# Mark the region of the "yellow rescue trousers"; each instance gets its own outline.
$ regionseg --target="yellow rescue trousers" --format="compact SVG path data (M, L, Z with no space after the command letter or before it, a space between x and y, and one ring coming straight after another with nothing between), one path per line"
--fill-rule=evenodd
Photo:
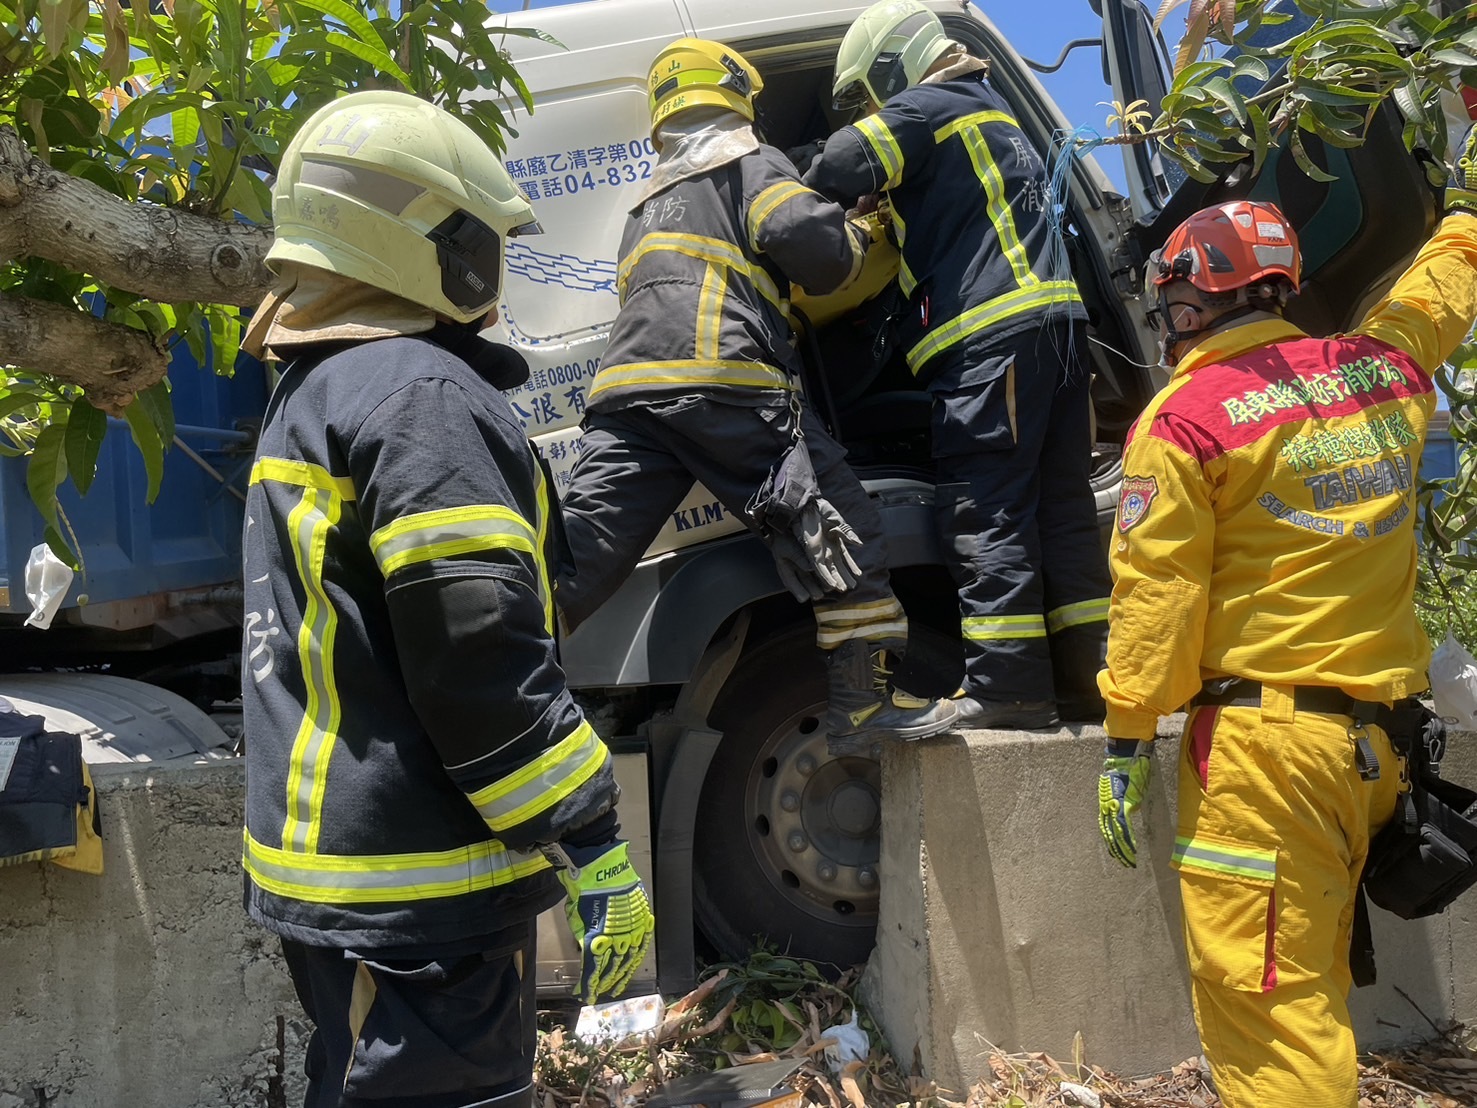
M1226 1108L1355 1108L1358 1102L1356 1048L1348 1007L1350 939L1357 885L1372 835L1391 820L1397 799L1401 769L1385 732L1372 726L1366 730L1381 767L1377 781L1359 778L1350 717L1294 711L1290 688L1264 686L1261 707L1201 707L1191 712L1182 742L1177 835L1173 863L1180 873L1185 936L1197 1028L1220 1096Z

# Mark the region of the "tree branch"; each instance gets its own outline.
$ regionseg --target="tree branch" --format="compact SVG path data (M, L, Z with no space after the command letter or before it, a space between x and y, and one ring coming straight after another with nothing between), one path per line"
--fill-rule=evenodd
M118 416L139 390L146 389L164 377L168 362L166 350L142 331L103 320L69 306L0 293L0 357L7 363L40 371L65 382L83 387L93 405Z
M0 128L0 261L31 256L49 260L144 298L168 302L196 301L255 307L275 281L262 261L273 239L269 228L216 220L146 202L129 202L87 181L59 171L36 158L9 126Z

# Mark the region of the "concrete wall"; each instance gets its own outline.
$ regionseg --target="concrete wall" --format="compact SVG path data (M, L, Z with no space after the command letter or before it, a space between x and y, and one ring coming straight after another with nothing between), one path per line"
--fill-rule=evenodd
M1173 840L1178 725L1175 719L1161 734L1150 797L1138 817L1140 868L1129 872L1108 858L1098 832L1094 791L1104 737L1100 728L1076 728L1041 737L982 731L892 749L884 756L882 881L878 946L864 982L870 1001L898 1058L919 1057L926 1073L946 1088L960 1090L985 1073L989 1048L1043 1050L1070 1061L1075 1034L1082 1033L1088 1062L1126 1073L1159 1071L1199 1053L1184 963L1176 873L1167 864ZM1432 1024L1477 1019L1477 894L1468 894L1442 916L1412 924L1373 910L1380 983L1355 992L1351 1001L1363 1047L1372 1047L1433 1036ZM1477 783L1477 735L1454 736L1444 770L1452 780Z
M302 1103L301 1052L307 1030L273 938L249 923L241 907L240 856L244 773L240 763L199 768L92 767L104 821L105 875L100 878L47 865L0 867L0 1064L0 1108L134 1108L279 1108Z

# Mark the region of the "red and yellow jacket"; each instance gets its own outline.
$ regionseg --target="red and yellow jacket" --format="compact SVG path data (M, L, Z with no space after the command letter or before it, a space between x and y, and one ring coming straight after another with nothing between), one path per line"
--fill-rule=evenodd
M1460 213L1446 219L1406 272L1352 334L1313 339L1282 319L1254 322L1209 336L1185 354L1167 386L1142 413L1129 439L1111 560L1114 574L1107 667L1098 680L1107 702L1107 732L1115 738L1151 739L1159 716L1179 710L1213 677L1234 676L1273 684L1334 686L1365 699L1388 700L1421 691L1431 648L1412 607L1417 565L1413 538L1417 468L1435 399L1431 374L1464 338L1477 312L1477 218Z

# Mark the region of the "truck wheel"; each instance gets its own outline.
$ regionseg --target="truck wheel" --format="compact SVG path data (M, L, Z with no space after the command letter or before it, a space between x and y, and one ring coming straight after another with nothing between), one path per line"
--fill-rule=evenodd
M831 757L827 752L823 721L826 704L825 666L814 644L814 629L808 626L761 643L741 660L715 703L711 720L724 735L704 781L694 844L694 899L699 928L723 957L743 958L758 937L793 955L845 967L864 961L873 946L878 907L878 861L880 854L880 764L870 756ZM948 646L939 635L926 635L913 649L945 652Z

